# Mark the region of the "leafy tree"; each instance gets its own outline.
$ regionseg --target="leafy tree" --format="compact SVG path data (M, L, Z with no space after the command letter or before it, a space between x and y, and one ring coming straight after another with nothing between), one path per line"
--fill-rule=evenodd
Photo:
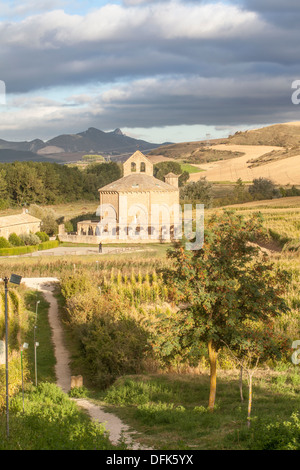
M185 185L189 178L190 174L186 171L183 172L181 166L178 162L168 161L164 161L166 162L161 162L154 165L154 171L153 173L154 177L163 181L165 180L165 176L169 173L173 173L177 175L180 175L178 181L179 187L181 187Z
M181 200L186 201L186 200L199 202L205 205L205 207L210 207L212 200L212 184L207 181L205 177L202 177L199 181L195 182L189 183L180 190L180 196Z
M29 211L32 216L39 218L42 222L42 229L46 234L51 236L57 233L58 229L58 225L56 219L54 211L48 208L38 206L38 205L34 204L30 206Z
M241 331L235 331L235 337L240 339L237 341L233 339L229 348L224 342L236 364L240 366L241 373L240 378L241 399L242 397L242 372L245 371L247 375L248 387L248 412L247 421L248 427L250 427L253 396L252 387L253 389L253 377L260 362L267 360L280 360L284 354L290 350L288 347L288 339L284 337L281 333L277 332L274 320L268 319L267 321L245 322L237 328Z
M272 199L276 197L280 197L281 196L280 192L276 187L275 185L270 179L261 177L253 180L253 184L249 187L249 192L254 198L258 200L263 199Z
M252 198L251 194L249 192L246 188L241 178L239 178L236 182L232 195L234 202L239 203L243 203L251 200Z
M166 282L175 288L175 298L180 308L176 316L170 316L160 322L158 333L163 330L165 338L162 342L162 351L168 358L185 351L187 359L199 359L200 347L203 342L207 345L210 367L210 384L209 407L212 411L215 403L217 376L217 359L219 350L226 344L230 347L244 341L247 330L241 327L248 321L266 321L270 318L274 318L289 309L281 296L289 275L275 267L253 242L255 238L264 234L261 215L255 214L247 219L231 211L225 210L220 214L215 214L206 222L204 246L198 251L186 250L182 241L169 251L168 256L174 260L174 266L164 272Z
M5 199L7 196L7 189L6 173L4 169L1 169L0 172L0 199Z

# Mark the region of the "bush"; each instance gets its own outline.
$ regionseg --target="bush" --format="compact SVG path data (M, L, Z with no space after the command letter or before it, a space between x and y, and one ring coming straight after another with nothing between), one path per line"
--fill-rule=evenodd
M21 246L17 247L1 248L0 251L0 256L13 256L30 253L37 251L46 250L58 247L59 245L59 241L55 240L56 241L51 241L42 243L35 245Z
M10 244L7 239L3 238L5 237L0 237L0 248L6 248L10 247Z
M19 246L24 246L24 242L16 233L12 233L9 237L8 242L9 240L10 245L18 247Z
M280 421L273 423L267 423L261 422L256 424L253 428L254 441L253 448L260 450L300 450L300 420L299 413L297 411L291 415L291 421Z
M32 233L28 233L30 234L21 234L20 237L22 241L23 241L26 246L31 246L40 244L40 238L36 235Z
M142 369L143 359L147 341L147 337L145 332L133 319L127 318L116 320L107 316L101 318L97 318L87 326L86 324L82 326L82 335L81 339L85 353L86 366L89 368L92 379L94 383L102 388L109 386L118 376L141 373Z
M34 235L38 236L41 242L45 242L49 241L49 236L44 232L38 232Z

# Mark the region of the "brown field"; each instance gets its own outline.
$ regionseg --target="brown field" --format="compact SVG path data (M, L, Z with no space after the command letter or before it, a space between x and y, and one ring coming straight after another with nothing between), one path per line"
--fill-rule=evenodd
M200 165L201 169L205 170L205 173L199 174L191 174L190 181L195 181L204 176L210 181L227 181L234 182L240 178L244 181L253 181L253 179L261 177L269 178L278 184L300 184L300 155L277 161L271 162L262 166L250 168L248 161L255 159L273 150L280 150L280 147L264 146L238 145L221 144L214 147L218 150L226 150L245 152L244 156L227 160L218 161Z

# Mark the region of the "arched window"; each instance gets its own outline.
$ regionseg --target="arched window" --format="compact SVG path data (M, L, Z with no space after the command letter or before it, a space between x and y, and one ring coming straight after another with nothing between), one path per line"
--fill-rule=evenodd
M146 171L146 167L145 162L141 162L140 167L140 172L145 172Z
M131 164L131 172L136 172L136 164L137 163L133 162Z

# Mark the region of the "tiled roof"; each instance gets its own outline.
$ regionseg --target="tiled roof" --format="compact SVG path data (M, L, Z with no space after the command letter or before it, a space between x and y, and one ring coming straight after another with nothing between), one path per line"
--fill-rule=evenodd
M105 186L99 189L99 192L115 191L116 192L128 192L153 191L178 191L178 189L173 186L162 181L152 176L139 173L135 173L124 177Z
M2 228L19 225L34 223L39 223L42 221L41 220L35 217L34 217L27 213L21 213L23 214L12 215L10 216L0 217L0 228Z

